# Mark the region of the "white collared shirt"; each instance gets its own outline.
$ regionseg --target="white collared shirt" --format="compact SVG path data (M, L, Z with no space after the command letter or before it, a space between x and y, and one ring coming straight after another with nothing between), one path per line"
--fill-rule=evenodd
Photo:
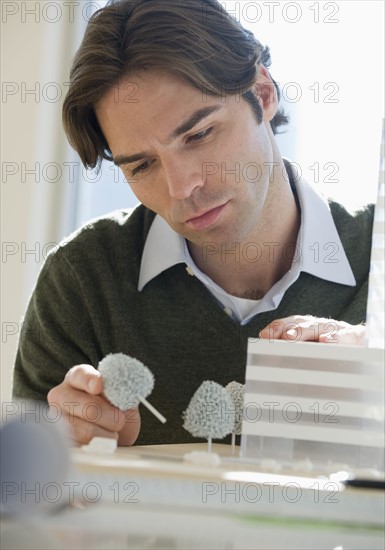
M235 297L227 293L197 267L191 256L185 239L171 228L164 219L156 215L149 231L144 248L141 262L138 286L138 290L142 291L146 284L165 270L179 263L186 264L187 275L196 276L214 296L225 312L245 326L256 314L276 309L279 305L286 291L298 278L302 271L328 281L355 287L356 282L332 217L327 201L320 195L304 180L300 179L296 184L296 188L301 209L301 224L291 269L269 290L261 300L252 300ZM272 251L275 243L265 243ZM252 246L247 254L254 252ZM254 243L250 245L261 246Z

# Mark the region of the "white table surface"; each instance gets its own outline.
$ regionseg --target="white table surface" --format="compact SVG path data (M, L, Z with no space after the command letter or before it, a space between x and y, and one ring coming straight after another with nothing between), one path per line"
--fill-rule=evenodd
M341 490L338 483L318 476L313 472L282 471L278 473L264 470L252 464L241 463L237 457L232 457L230 446L213 444L213 451L221 456L221 465L214 467L189 464L183 460L183 455L194 450L207 450L205 444L120 448L113 455L87 454L78 449L72 451L72 470L63 487L63 493L72 487L71 503L21 521L7 520L2 524L2 548L77 548L82 549L141 548L306 549L376 549L385 547L383 526L384 518L384 491L356 489Z

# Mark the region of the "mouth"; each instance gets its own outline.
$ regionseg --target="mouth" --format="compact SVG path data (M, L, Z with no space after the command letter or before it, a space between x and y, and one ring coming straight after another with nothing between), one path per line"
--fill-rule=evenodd
M198 216L189 219L185 222L190 228L195 229L204 229L212 225L217 221L223 210L224 210L228 203L219 206L211 209L204 212Z

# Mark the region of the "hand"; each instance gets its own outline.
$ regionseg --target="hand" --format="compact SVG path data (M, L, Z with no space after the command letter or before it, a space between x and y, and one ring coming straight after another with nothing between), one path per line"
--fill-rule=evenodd
M318 318L308 315L296 315L273 321L268 325L259 333L259 337L263 339L281 339L291 341L308 341L339 344L346 345L364 345L365 339L365 325L352 325L346 322L323 318Z
M49 391L47 398L50 406L61 410L62 417L67 421L73 441L77 444L88 444L94 436L105 437L117 439L121 445L133 445L140 431L140 416L137 408L123 411L113 406L103 395L103 380L101 374L95 368L90 365L83 364L72 367L67 373L63 382Z

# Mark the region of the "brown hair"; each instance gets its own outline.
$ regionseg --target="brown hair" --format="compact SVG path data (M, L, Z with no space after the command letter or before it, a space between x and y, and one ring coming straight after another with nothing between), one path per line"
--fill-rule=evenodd
M83 40L74 60L70 74L70 86L63 105L63 123L69 142L78 153L84 165L89 168L94 168L104 159L112 160L112 154L96 118L94 107L99 100L125 76L147 69L155 68L172 72L206 94L218 96L240 94L250 103L260 123L262 119L262 112L259 102L250 90L257 77L259 65L270 66L270 50L262 46L250 31L244 29L221 5L217 0L113 0L105 7L97 11L90 19ZM280 110L270 123L275 134L279 125L287 123L287 118Z

